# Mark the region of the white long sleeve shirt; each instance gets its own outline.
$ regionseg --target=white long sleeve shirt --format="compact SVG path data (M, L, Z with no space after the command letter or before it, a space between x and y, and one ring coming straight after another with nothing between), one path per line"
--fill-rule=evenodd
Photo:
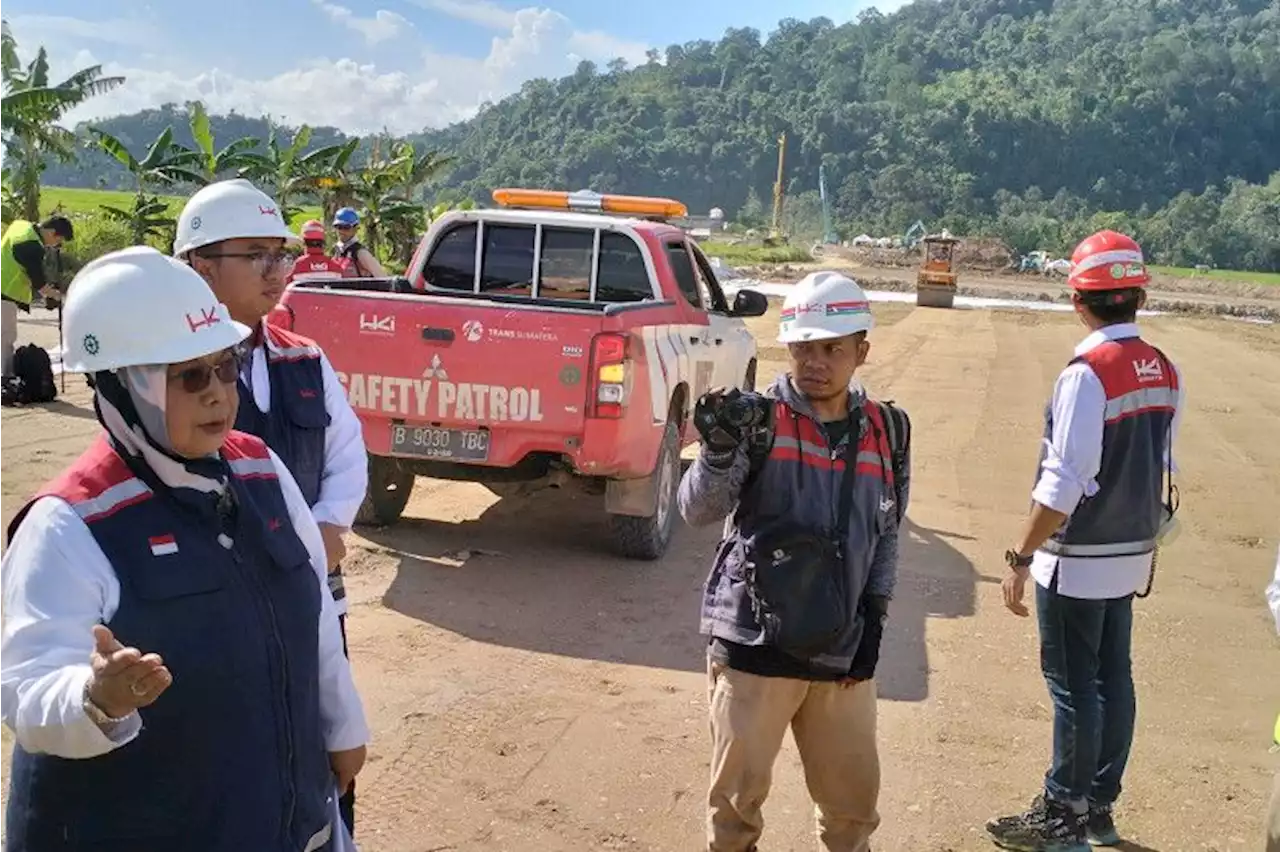
M137 711L105 731L88 718L83 709L84 688L91 675L89 659L94 646L92 626L110 621L119 607L120 583L116 573L85 523L64 500L47 496L35 502L10 543L0 566L0 592L3 598L3 624L0 630L0 700L4 721L26 751L74 759L90 758L105 754L144 734ZM277 472L291 520L309 555L322 593L318 634L321 731L328 751L341 751L368 743L370 734L342 643L335 606L327 585L327 562L319 530L297 484L274 451L270 456ZM183 677L182 671L174 671L175 680Z
M325 407L331 421L325 431L325 455L319 497L311 512L317 523L333 525L345 529L349 529L366 494L368 481L366 449L361 425L335 372L323 351L320 358L324 389ZM261 412L269 413L271 400L270 381L264 343L253 348L248 370L254 401Z
M1274 618L1277 634L1280 635L1280 552L1278 552L1274 578L1267 588L1266 593L1267 599Z
M1031 497L1033 501L1069 516L1083 498L1098 493L1096 477L1101 469L1106 398L1102 382L1088 365L1078 363L1069 365L1058 377L1051 402L1053 426L1051 438L1046 442L1046 460ZM1152 554L1098 558L1060 557L1038 549L1029 572L1042 587L1049 588L1056 571L1058 578L1058 593L1068 597L1088 599L1108 599L1122 597L1144 588L1152 566ZM1077 357L1106 342L1140 336L1136 324L1115 324L1090 333L1074 350ZM1170 443L1166 450L1166 462L1176 469L1169 454L1180 423L1185 393L1181 375L1173 366L1178 383Z

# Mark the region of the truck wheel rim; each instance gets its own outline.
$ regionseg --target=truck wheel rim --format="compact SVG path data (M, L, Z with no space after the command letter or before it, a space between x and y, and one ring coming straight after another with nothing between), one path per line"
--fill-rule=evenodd
M666 527L671 509L673 484L674 483L673 466L669 450L663 450L666 455L660 477L657 512L657 520L660 528Z

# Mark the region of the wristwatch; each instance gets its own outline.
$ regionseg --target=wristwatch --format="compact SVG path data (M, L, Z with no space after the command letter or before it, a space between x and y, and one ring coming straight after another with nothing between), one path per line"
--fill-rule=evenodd
M1005 551L1005 559L1007 566L1011 569L1026 568L1030 566L1033 560L1033 555L1022 556L1015 549L1009 549Z
M119 724L129 718L133 711L119 718L112 717L94 703L89 693L89 686L86 682L82 700L82 706L88 718L100 728Z

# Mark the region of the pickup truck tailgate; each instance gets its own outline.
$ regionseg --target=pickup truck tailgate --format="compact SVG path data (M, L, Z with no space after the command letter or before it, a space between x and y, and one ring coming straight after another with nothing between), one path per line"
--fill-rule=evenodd
M366 441L371 452L510 467L533 451L563 452L574 447L584 431L590 347L603 322L600 312L529 310L477 299L423 296L392 299L315 292L297 303L293 327L301 334L329 341L326 351L364 425Z

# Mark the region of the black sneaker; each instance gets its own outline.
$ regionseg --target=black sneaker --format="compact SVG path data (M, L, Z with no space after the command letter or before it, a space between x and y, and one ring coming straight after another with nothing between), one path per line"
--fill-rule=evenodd
M1112 817L1112 804L1101 805L1090 802L1086 825L1086 840L1091 846L1110 847L1119 845L1121 841Z
M995 845L1013 852L1088 852L1089 846L1085 838L1086 814L1077 814L1070 805L1038 796L1027 811L1021 814L995 818L987 823L986 827Z

